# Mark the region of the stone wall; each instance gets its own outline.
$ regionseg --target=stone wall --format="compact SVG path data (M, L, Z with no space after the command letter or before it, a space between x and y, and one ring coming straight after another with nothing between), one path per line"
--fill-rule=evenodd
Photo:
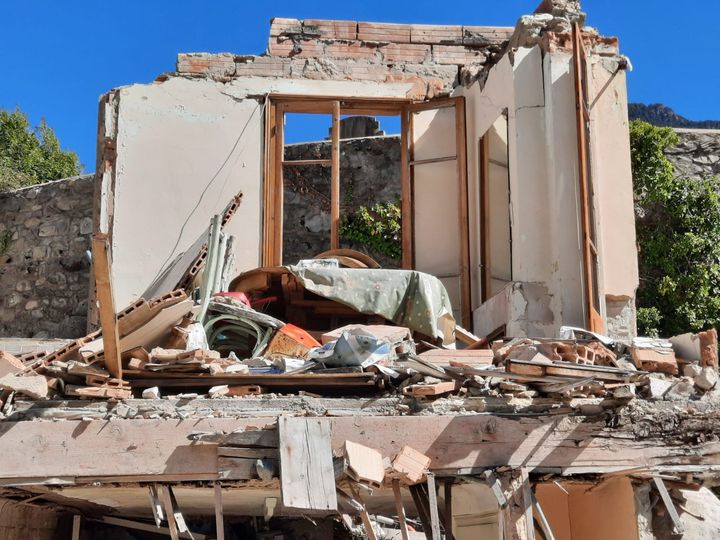
M314 166L285 166L284 171L284 263L291 264L329 249L330 229L330 167ZM340 176L341 217L361 206L371 206L379 202L400 202L400 136L386 136L341 140ZM330 159L331 145L329 141L286 145L285 160L318 159ZM397 267L400 262L369 251L367 252L385 267ZM341 246L368 251L362 247L341 240Z
M90 249L94 183L92 174L56 181L0 194L0 336L47 338L51 337L74 338L85 334L90 265L85 253Z
M675 167L676 172L679 176L690 177L711 176L720 175L720 130L675 129L681 141L675 146L667 149L666 154Z

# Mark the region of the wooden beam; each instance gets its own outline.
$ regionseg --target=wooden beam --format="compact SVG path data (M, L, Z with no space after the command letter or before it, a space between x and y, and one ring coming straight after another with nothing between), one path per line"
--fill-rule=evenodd
M80 540L81 526L82 520L82 516L78 515L73 515L71 540Z
M401 157L400 170L401 192L401 205L402 267L405 269L411 269L413 265L412 243L413 231L411 198L412 198L410 177L409 160L409 141L411 136L410 113L405 107L401 114Z
M491 239L490 222L489 185L489 137L487 133L479 140L478 146L479 178L480 206L480 235L481 239L480 264L481 299L483 302L488 300L491 295L491 273L490 268L491 260L490 237Z
M440 525L438 512L437 489L434 472L427 472L427 485L431 527L433 540L441 540L440 531Z
M406 520L406 516L401 494L400 483L398 479L393 479L392 484L395 506L400 528L402 540L409 540L409 534Z
M168 525L169 534L172 540L179 540L179 533L177 524L175 520L174 512L169 487L170 486L159 486L159 492L160 498L163 504Z
M274 256L275 224L275 206L274 197L275 189L276 163L275 154L277 149L275 141L277 134L277 116L275 103L270 99L266 99L265 124L265 137L264 154L265 152L263 187L263 219L262 266L273 266Z
M680 535L685 532L685 528L683 524L667 489L662 479L658 475L653 475L653 481L659 493L673 523L673 534Z
M460 273L461 313L463 326L469 330L473 330L470 260L469 223L468 181L467 168L466 110L464 97L456 97L455 102L455 136L457 173L459 185L459 219L460 259L459 263Z
M331 213L331 241L330 243L331 249L340 249L339 233L340 225L340 101L334 101L332 106L331 153Z
M443 514L445 535L447 540L454 540L453 529L452 491L453 478L446 478L443 483L444 491L444 510Z
M164 527L157 527L152 524L126 519L108 516L93 520L106 524L124 528L132 529L149 532L157 534L171 535L171 529ZM200 533L194 532L192 533L178 533L177 537L183 539L205 540L209 537Z
M521 496L525 517L526 536L528 540L535 540L535 534L533 512L533 496L527 468L523 467L521 470Z
M709 466L720 460L720 443L685 444L680 450L666 441L682 436L685 440L702 439L703 433L720 430L720 407L712 406L709 410L687 412L662 409L669 417L662 427L633 410L620 418L617 427L608 427L603 416L514 417L488 414L473 416L375 416L331 417L314 420L327 422L331 431L332 448L339 452L347 439L374 448L386 456L394 456L407 444L431 458L430 469L437 474L479 474L483 470L503 465L568 474L605 473L639 467L675 466L678 475L686 467ZM53 422L0 422L0 485L44 484L55 478L77 483L102 482L214 481L218 479L217 445L193 442L191 435L197 433L229 433L250 427L272 427L277 418L270 416L259 418L211 418L126 420L122 419ZM115 448L111 460L103 449ZM62 456L62 459L47 459L47 456Z
M599 307L595 304L597 281L597 272L592 251L593 241L592 234L593 230L591 208L592 203L591 180L589 173L587 151L588 144L587 137L587 102L584 83L585 79L585 68L583 58L582 32L576 21L572 29L573 53L573 62L576 114L578 165L580 196L581 223L583 240L583 247L584 291L585 295L587 323L590 330L600 333L604 332L604 325L599 312Z
M282 164L284 166L311 166L315 165L328 166L332 165L332 159L308 159L306 160L293 160L283 161Z
M121 354L117 318L114 303L111 279L111 264L108 241L108 236L103 233L97 233L92 238L93 268L95 280L97 298L99 303L99 311L106 369L115 378L122 379L122 371Z
M272 261L266 266L274 266L281 265L283 261L283 231L284 209L284 185L282 161L284 160L284 124L285 112L282 106L276 106L275 132L274 169L273 186L273 228L274 232L273 239L273 250Z
M216 540L225 540L224 527L223 511L222 494L221 484L217 481L214 485L215 519L216 517Z

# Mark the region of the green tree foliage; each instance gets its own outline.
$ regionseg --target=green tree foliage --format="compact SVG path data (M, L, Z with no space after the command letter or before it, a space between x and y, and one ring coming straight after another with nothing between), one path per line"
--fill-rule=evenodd
M400 259L402 255L401 232L401 212L400 203L378 203L369 208L364 206L359 207L356 211L344 218L340 228L340 234L343 238L357 242L379 253L395 259Z
M38 126L31 128L27 115L18 109L14 111L0 110L0 191L17 188L80 174L82 168L75 152L63 151L53 130L42 120Z
M641 121L633 121L630 128L637 236L639 252L640 285L637 298L638 312L638 329L640 334L670 336L681 332L696 331L720 324L720 181L716 178L676 178L672 163L665 157L664 149L678 142L677 136L671 128L659 128Z

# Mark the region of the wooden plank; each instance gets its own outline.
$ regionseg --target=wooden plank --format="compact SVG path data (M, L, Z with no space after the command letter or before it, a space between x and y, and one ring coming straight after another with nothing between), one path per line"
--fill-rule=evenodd
M401 224L402 246L402 269L411 269L413 265L412 246L412 237L413 231L412 222L411 191L409 161L409 147L410 131L409 112L405 107L401 114L401 158L400 171L401 193Z
M124 528L132 529L159 534L170 535L171 533L170 529L166 527L157 527L153 524L109 516L104 516L101 518L93 520L103 523ZM192 533L178 533L178 538L184 539L207 540L207 536L200 533L194 532Z
M457 159L456 154L451 156L440 157L417 160L409 161L409 166L413 167L416 166L427 164L437 163L440 162L453 161Z
M441 540L440 531L440 524L438 512L437 489L434 473L428 472L427 475L427 485L431 527L433 540Z
M283 231L284 209L284 180L282 162L284 158L284 108L281 106L276 107L275 134L274 140L275 144L274 154L273 177L273 202L274 206L273 213L273 252L271 261L264 266L272 266L281 265L283 261Z
M381 453L374 449L348 440L345 444L345 458L348 468L347 472L354 480L378 487L382 484L385 474L385 468L383 464L383 458Z
M218 456L234 457L254 459L262 459L266 458L271 459L279 459L279 452L277 448L250 448L228 447L222 447L218 447Z
M437 473L449 474L466 469L470 473L503 465L576 474L583 471L605 473L637 467L677 466L677 475L686 467L709 466L720 461L720 444L713 442L675 446L666 444L667 439L682 435L686 441L720 429L720 416L715 408L702 413L677 412L676 431L669 432L649 423L638 433L634 417L622 418L620 426L607 428L604 416L565 416L553 422L544 417L482 415L468 416L405 416L391 417L369 416L335 417L312 420L327 422L332 428L332 447L339 453L348 439L375 448L385 456L396 456L406 444L431 458L430 468ZM60 422L0 422L0 479L4 484L41 483L51 478L68 478L80 482L217 480L218 460L216 445L196 443L189 436L195 433L228 433L242 428L274 426L275 416L262 418L227 418L128 420L67 420ZM106 449L114 449L110 460ZM671 417L665 425L675 425Z
M685 532L685 528L683 524L667 489L662 479L658 475L653 475L653 481L661 497L671 519L673 523L673 534L680 535Z
M581 30L576 21L572 28L574 85L575 93L578 164L580 191L580 203L583 244L584 291L585 295L587 323L590 330L599 333L604 333L604 325L601 316L595 303L595 293L597 273L591 248L593 242L592 233L593 229L590 204L592 205L591 179L589 173L587 151L588 147L587 106L587 100L585 88L585 66L583 56Z
M533 513L533 505L532 501L533 497L529 479L528 469L524 467L520 469L521 475L521 495L525 517L526 536L527 540L535 540L535 533Z
M305 160L295 160L283 161L282 164L284 166L312 166L316 165L325 166L332 166L332 159L307 159Z
M222 491L221 484L217 481L214 485L215 519L216 517L216 540L225 540L225 535L223 514Z
M291 418L282 416L278 420L281 463L281 489L283 505L288 508L325 512L338 510L330 436L330 424L327 419L309 418Z
M331 153L331 210L330 214L331 226L331 240L330 245L331 249L340 249L339 233L340 225L340 101L334 101L332 105Z
M93 265L97 298L99 305L99 314L102 332L103 345L106 368L113 377L122 378L122 369L120 343L117 318L114 303L111 279L111 265L107 235L103 233L98 233L93 236L92 243Z
M409 534L406 520L406 516L402 498L399 479L393 479L392 484L395 506L400 528L402 540L409 540Z
M276 163L275 154L277 147L275 141L277 135L276 116L276 104L268 97L265 104L265 134L264 157L263 198L263 212L262 216L263 236L261 259L263 267L272 266L274 257L274 225L275 221L274 206L275 168Z
M254 430L230 433L226 434L220 436L217 442L223 446L234 446L250 448L278 448L279 444L279 439L277 430L263 429L265 430Z
M423 488L426 486L418 484L410 486L409 490L413 499L425 536L427 540L433 540L432 537L429 507L428 508L427 492Z
M424 360L440 367L450 366L455 367L479 367L493 365L494 355L493 350L487 349L457 349L453 350L443 349L432 349L417 355Z
M490 185L489 178L489 137L486 132L479 141L478 151L479 173L480 211L480 236L481 240L480 263L481 299L484 302L489 300L491 291L491 274L490 270L491 258L490 240L491 236L490 225L490 216L489 189Z
M257 479L259 476L257 470L257 458L230 457L221 455L217 457L218 478L224 480L246 480Z
M443 483L444 493L444 503L443 522L446 540L454 540L453 530L452 525L453 521L452 498L452 490L453 478L446 478Z
M82 516L78 515L73 516L72 528L71 539L74 540L80 540L81 526L82 520Z
M403 394L419 397L424 396L434 396L449 393L458 390L462 387L462 383L459 381L447 381L431 384L417 384L408 386L403 389Z
M457 173L459 185L459 216L460 260L459 265L460 271L461 303L462 325L467 329L473 330L470 264L469 219L468 183L467 166L466 110L464 97L455 97L455 126L457 165Z
M159 488L159 495L164 507L166 519L167 519L169 536L171 537L171 540L179 540L179 533L177 524L175 520L173 507L169 490L169 486L161 485Z

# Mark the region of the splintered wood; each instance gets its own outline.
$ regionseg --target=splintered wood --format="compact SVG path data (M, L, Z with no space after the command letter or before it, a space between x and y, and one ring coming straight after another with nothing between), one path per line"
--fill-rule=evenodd
M329 424L327 420L314 418L296 418L280 417L278 421L280 447L281 489L283 505L288 508L324 512L337 510L337 503Z

